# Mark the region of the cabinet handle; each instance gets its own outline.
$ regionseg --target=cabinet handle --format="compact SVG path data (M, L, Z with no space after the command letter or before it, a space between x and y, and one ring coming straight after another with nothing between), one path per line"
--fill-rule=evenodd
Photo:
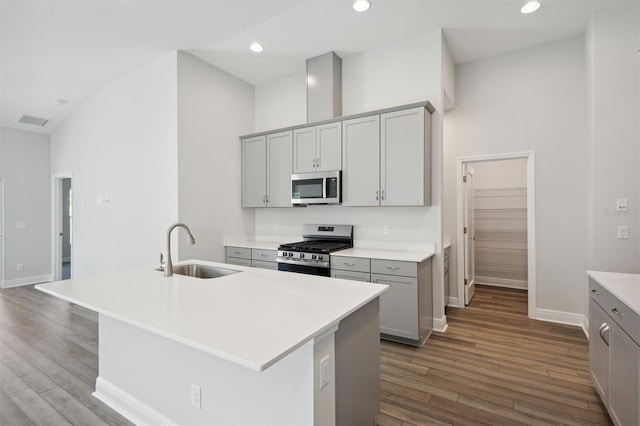
M591 292L593 294L597 296L599 295L599 293L596 289L592 289Z
M622 313L616 308L614 308L610 311L613 313L618 316L623 317L624 317L623 313Z
M385 190L382 190L381 194L381 198L384 202L385 198Z
M268 254L261 253L260 256L263 257L268 257Z
M242 253L238 251L234 251L234 254L239 255Z
M271 202L270 201L270 196L268 195L265 196L266 202L267 203Z
M379 192L377 189L376 194L376 199L378 202L379 198Z
M319 168L320 166L320 158L317 158L316 161L316 167Z
M386 268L390 270L399 270L400 268L401 267L397 267L387 266Z
M602 339L607 345L608 347L609 343L609 334L608 334L610 329L608 325L605 323L604 323L600 326L599 330L599 334ZM605 338L605 334L606 332L606 336Z
M352 267L355 266L355 263L352 263L344 262L344 265Z

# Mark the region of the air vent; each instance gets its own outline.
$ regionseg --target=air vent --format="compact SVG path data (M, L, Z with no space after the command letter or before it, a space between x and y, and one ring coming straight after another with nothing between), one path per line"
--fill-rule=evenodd
M18 122L28 124L39 126L44 127L49 121L50 120L26 115L21 115L23 116L18 120Z

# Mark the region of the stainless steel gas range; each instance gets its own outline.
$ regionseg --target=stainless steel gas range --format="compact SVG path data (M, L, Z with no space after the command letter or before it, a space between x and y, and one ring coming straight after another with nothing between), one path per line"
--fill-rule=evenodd
M303 241L279 245L277 258L278 270L316 275L330 276L330 253L353 246L353 225L304 224L303 229Z

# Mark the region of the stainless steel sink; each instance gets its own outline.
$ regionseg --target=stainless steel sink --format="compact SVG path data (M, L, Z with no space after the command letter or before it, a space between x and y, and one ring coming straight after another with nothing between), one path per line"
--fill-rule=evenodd
M216 278L237 273L242 271L197 264L186 264L184 265L177 265L173 266L173 273L181 275L205 279ZM158 268L155 270L161 271L164 269Z

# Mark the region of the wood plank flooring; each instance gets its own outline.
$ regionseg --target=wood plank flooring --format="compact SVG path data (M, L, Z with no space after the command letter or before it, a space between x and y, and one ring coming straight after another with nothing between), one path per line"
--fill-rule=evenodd
M448 330L446 334L434 333L423 348L417 348L386 342L381 343L381 411L377 421L380 426L400 426L434 424L477 425L481 424L498 425L526 424L531 425L559 424L574 425L608 425L612 424L595 390L589 374L588 341L580 328L527 319L527 295L525 291L479 285L475 296L467 309L447 308Z
M488 424L495 425L526 424L610 425L610 421L595 391L589 375L587 341L579 328L530 320L526 317L527 301L525 291L479 287L471 305L465 309L446 309L450 327L446 334L434 334L422 349L386 342L381 343L381 409L378 419L378 426L400 426L441 424L470 425ZM98 327L96 313L39 292L31 286L0 290L0 425L15 426L39 424L60 425L130 425L128 421L92 396L98 371Z

